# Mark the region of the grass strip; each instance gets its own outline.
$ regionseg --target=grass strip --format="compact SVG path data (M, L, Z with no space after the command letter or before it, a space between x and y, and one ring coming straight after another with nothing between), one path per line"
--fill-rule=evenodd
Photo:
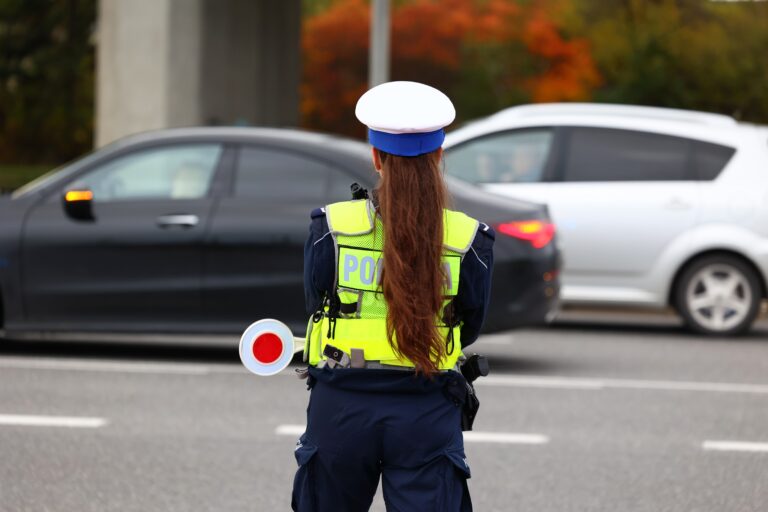
M0 192L10 192L55 167L54 165L34 165L12 164L0 164Z

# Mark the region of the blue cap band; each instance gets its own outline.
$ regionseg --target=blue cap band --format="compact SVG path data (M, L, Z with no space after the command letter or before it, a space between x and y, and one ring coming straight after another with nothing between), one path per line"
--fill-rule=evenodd
M402 156L416 156L434 151L441 147L445 138L445 131L441 129L432 132L420 133L411 133L393 134L374 130L369 128L368 135L370 144L378 149L391 154Z

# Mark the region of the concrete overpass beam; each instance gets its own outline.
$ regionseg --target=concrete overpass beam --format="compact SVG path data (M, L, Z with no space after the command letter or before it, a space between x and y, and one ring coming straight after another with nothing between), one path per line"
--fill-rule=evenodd
M294 126L298 124L300 65L300 0L99 0L99 14L97 68L96 145L100 146L128 134L153 129L204 124Z

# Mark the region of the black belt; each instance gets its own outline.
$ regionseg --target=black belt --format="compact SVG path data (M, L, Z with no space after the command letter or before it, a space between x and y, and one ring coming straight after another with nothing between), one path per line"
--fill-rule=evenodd
M379 369L396 370L400 371L413 372L415 367L386 364L378 360L363 360L363 349L352 349L352 354L348 354L342 350L327 343L322 354L328 359L319 361L317 367L322 368L326 366L333 368ZM441 370L438 372L458 371L458 366L448 370Z

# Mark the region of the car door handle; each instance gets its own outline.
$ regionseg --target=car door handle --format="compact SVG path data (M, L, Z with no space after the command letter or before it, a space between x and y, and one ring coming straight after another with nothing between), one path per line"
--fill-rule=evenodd
M678 197L669 199L664 205L664 208L668 210L674 210L678 211L683 210L687 210L691 208L691 204Z
M177 226L184 228L190 228L195 226L198 224L199 220L198 216L189 214L179 214L175 215L164 215L157 218L157 225L162 228L167 228Z

